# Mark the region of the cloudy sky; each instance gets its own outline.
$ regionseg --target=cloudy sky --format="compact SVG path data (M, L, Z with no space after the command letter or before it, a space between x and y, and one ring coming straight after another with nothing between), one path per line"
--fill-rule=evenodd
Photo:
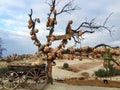
M48 30L47 32L46 27L47 13L49 12L49 8L48 4L44 3L47 1L45 0L1 0L0 3L0 37L2 38L3 48L4 46L7 50L8 51L4 51L4 55L3 56L11 55L15 53L20 54L25 54L30 53L28 54L34 53L37 51L37 47L35 46L34 46L33 42L30 38L29 32L31 31L27 28L27 23L29 18L28 16L28 12L29 14L31 7L33 10L33 18L39 17L41 21L41 23L36 25L39 30L38 37L40 41L44 44L46 41L46 35L48 35ZM120 26L120 0L75 0L74 3L74 5L78 5L81 9L77 11L75 11L71 14L61 14L61 15L57 17L58 23L56 27L55 26L55 30L54 34L64 34L66 25L67 25L68 20L73 20L73 23L72 28L74 29L78 27L82 22L86 20L90 21L91 19L96 18L95 23L98 25L102 24L109 15L111 13L113 13L106 25L107 27L115 26L113 29L112 34L112 38L109 33L109 32L103 29L101 32L98 31L93 34L88 34L83 36L84 39L81 44L83 46L94 46L98 44L104 43L113 46L120 46L120 34L119 36L120 30L119 32ZM58 4L58 9L68 1L69 0L61 0L61 4ZM69 41L68 45L72 45L74 44L73 41ZM55 44L52 46L56 46L58 42L54 42L53 44Z

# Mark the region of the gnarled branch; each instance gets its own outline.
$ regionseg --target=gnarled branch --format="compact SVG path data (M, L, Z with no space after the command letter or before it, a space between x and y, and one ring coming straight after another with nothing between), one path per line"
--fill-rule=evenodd
M73 5L73 1L75 0L72 0L70 1L66 4L65 4L61 10L56 14L58 15L64 13L64 12L67 13L71 14L71 12L76 10L81 9L77 6L71 6Z

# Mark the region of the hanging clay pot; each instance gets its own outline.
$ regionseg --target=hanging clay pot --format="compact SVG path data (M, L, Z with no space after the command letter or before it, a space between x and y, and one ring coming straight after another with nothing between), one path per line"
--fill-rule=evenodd
M45 53L49 52L49 47L47 46L45 46L43 52L44 50L44 54Z
M40 19L38 18L36 18L36 20L39 24L40 23Z
M104 45L101 49L101 53L105 53L106 51L106 47Z
M39 30L38 29L34 29L34 32L37 33L38 33Z
M51 13L52 12L54 8L52 8L54 7L50 8Z
M28 23L29 25L33 23L31 19L27 21L29 22Z
M69 22L67 23L72 24L73 22L73 20L69 20Z
M28 27L30 30L33 26L33 24L29 24Z
M54 23L54 19L50 19L50 21L49 26L52 27Z
M56 14L57 12L55 8L52 10L53 14Z
M31 35L35 34L34 33L31 29L30 34Z
M94 48L93 51L94 54L98 54L98 49L96 48Z
M55 36L52 35L50 38L50 41L54 41L55 40Z
M101 54L96 54L96 58L100 58L101 56Z
M51 60L52 58L52 53L48 53L47 58L47 59Z
M38 45L39 47L40 43L35 41L34 43L37 47Z
M79 31L78 34L80 36L82 36L83 32L81 31Z
M36 38L33 34L31 37L32 40L35 40Z
M54 20L54 24L57 24L57 20L55 18Z

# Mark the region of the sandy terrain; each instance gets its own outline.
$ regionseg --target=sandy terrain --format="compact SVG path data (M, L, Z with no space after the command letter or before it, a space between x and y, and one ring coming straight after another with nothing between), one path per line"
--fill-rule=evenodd
M93 61L89 60L86 59L81 61L77 60L71 60L73 61L65 60L58 60L56 61L57 65L53 67L53 78L56 79L58 78L59 80L60 78L63 79L76 77L80 78L78 77L84 77L82 74L82 73L87 72L89 75L90 78L94 73L94 71L98 70L101 66L102 68L102 61L98 60L100 61L96 60ZM63 64L65 63L65 62L69 64L69 66L68 70L66 70L62 69ZM61 68L59 68L60 66Z

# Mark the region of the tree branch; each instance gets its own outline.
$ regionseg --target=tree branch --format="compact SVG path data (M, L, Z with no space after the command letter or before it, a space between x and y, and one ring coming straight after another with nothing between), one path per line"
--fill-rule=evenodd
M73 31L79 31L81 27L82 28L88 28L92 30L93 32L93 28L95 32L95 28L97 30L104 29L108 30L110 34L111 37L112 28L115 26L113 26L110 28L106 26L105 26L108 20L113 13L111 13L105 20L103 24L104 25L96 25L94 24L95 18L93 19L89 22L86 21L81 23L79 27L78 25L78 28Z
M113 47L109 45L103 44L99 44L97 45L93 48L97 48L103 46L111 48L119 48L119 46Z
M79 9L79 7L78 6L74 6L73 8L72 4L73 6L73 2L75 0L71 0L73 1L69 1L67 4L65 4L61 10L60 9L60 13L59 11L56 15L58 15L65 12L71 14L71 11L74 11Z

